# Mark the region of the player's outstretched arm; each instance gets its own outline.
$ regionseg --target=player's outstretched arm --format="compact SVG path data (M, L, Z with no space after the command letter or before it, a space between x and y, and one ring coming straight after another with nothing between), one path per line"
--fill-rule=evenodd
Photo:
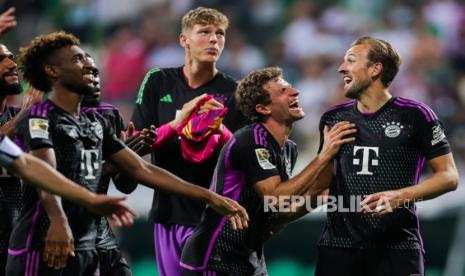
M33 156L23 152L10 166L8 170L12 173L23 179L27 184L31 184L39 188L58 195L76 203L84 206L98 215L106 216L114 220L113 222L119 226L127 226L133 224L133 218L136 214L135 211L123 204L124 197L112 197L104 195L98 195L82 187L65 177L45 162Z
M451 153L430 159L428 163L434 173L430 177L418 184L403 189L381 192L369 195L361 202L362 206L364 212L369 212L373 214L373 216L382 216L401 206L417 201L429 200L456 189L458 185L459 176L453 157L452 153Z
M281 182L280 177L276 176L270 177L261 181L257 182L254 186L259 194L278 197L283 195L288 196L294 195L319 194L329 186L329 181L325 181L321 183L317 181L319 177L324 170L330 163L334 156L339 150L341 145L354 141L355 138L346 136L356 132L355 125L348 122L340 122L330 129L326 126L324 131L325 139L324 145L322 150L318 156L298 174L287 181Z
M206 203L218 213L224 216L228 216L233 224L239 229L247 228L248 216L244 208L235 201L217 194L205 188L191 184L172 174L167 171L148 163L127 147L114 154L110 157L110 161L114 164L127 175L140 183L150 187L160 189L182 196L201 201Z

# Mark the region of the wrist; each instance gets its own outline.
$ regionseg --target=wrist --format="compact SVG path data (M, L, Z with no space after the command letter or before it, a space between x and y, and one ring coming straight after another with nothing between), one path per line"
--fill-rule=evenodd
M64 214L59 214L49 215L49 220L51 224L67 224L68 222L66 215L63 213Z
M324 152L320 152L322 153L318 154L316 158L317 162L318 162L324 165L324 164L329 163L332 159L332 157L328 154Z

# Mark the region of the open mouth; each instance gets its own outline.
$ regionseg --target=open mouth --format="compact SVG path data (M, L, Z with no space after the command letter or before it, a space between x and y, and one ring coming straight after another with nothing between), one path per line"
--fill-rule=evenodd
M301 109L299 105L299 101L297 100L292 101L289 105L289 109L294 110L301 110Z
M343 80L345 84L346 85L352 82L352 78L348 76L344 76L343 79Z

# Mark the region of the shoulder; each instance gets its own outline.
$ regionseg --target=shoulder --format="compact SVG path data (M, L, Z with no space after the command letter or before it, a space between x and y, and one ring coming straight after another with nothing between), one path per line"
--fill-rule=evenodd
M160 82L166 81L170 82L174 80L178 79L177 74L177 68L164 68L154 67L147 72L139 88L136 101L137 104L141 104L143 102L142 98L157 96L160 92L161 87ZM147 88L150 90L150 93L145 92Z
M396 108L412 112L412 114L424 119L428 122L434 121L438 119L435 113L430 107L423 103L413 100L401 97L396 97L393 102L393 104Z
M53 119L53 114L55 109L54 105L47 101L43 101L43 102L33 105L25 112L22 115L19 119L18 118L17 124L22 124L20 123L30 119L34 119L38 123L46 121L48 122L51 119Z
M322 118L322 119L326 118L330 118L337 115L352 109L356 102L355 100L352 100L345 103L334 106L328 109L323 113Z
M95 112L103 116L104 117L121 117L118 108L111 104L105 102L101 102L98 106L92 107L83 107L80 111L84 113Z
M21 106L19 105L7 105L7 109L9 110L14 114L16 114L20 112L21 110Z
M234 137L236 141L238 147L242 148L249 147L267 147L269 143L268 140L269 139L267 130L259 123L254 123L243 127L234 133Z
M219 72L218 75L218 79L217 77L218 82L215 83L219 84L225 91L232 91L233 94L239 82L230 76L222 72Z
M219 72L219 78L221 78L223 82L224 82L232 86L237 86L238 82L238 81L231 76L222 72Z

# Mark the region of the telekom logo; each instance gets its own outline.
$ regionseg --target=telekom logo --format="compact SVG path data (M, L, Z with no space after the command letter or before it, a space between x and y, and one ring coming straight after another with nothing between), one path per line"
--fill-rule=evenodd
M354 146L354 154L353 165L360 165L360 158L354 158L357 156L357 152L361 151L362 153L361 163L362 167L361 171L357 172L357 174L362 175L372 175L373 173L369 170L369 166L378 166L378 159L374 159L378 157L379 151L379 147L368 147ZM370 160L370 152L374 152L376 156L373 156Z

